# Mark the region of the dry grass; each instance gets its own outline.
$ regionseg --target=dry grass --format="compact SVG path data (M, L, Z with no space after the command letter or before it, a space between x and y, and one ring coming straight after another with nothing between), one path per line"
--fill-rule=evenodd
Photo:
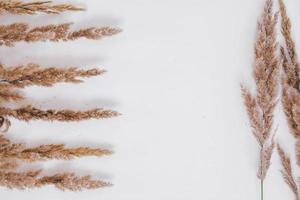
M77 157L90 156L98 156L96 157L111 155L112 151L107 149L95 148L84 147L72 148L66 148L64 144L56 144L42 145L35 147L31 148L27 148L25 144L21 143L13 143L8 139L3 136L5 135L0 135L0 158L5 161L10 160L10 161L17 160L29 162L48 160L52 159L67 160L73 159Z
M284 179L284 180L289 187L291 189L295 196L295 199L298 200L300 199L299 191L299 187L297 183L297 181L294 176L293 173L291 162L290 158L288 156L280 146L278 144L277 148L280 158L283 168L281 171L282 175Z
M44 144L34 147L28 148L24 143L16 143L6 138L5 134L8 132L11 125L9 118L13 118L26 121L36 120L55 121L77 121L93 119L101 119L119 116L118 112L102 108L93 108L81 111L64 109L60 110L52 109L45 110L36 108L32 105L20 107L19 102L27 98L21 91L24 87L34 86L53 87L55 84L63 82L68 83L78 83L83 82L83 78L87 78L102 75L106 70L94 68L86 70L74 67L63 68L53 67L44 68L37 64L29 64L12 67L6 67L0 64L0 104L0 143L0 186L21 189L36 187L40 187L46 185L53 185L60 189L75 191L83 189L92 189L106 187L112 184L101 180L94 180L89 176L80 177L71 172L59 173L49 176L42 176L42 169L36 170L31 170L20 172L18 168L27 163L56 159L67 160L85 156L104 156L111 155L112 151L108 149L84 147L68 148L63 144ZM0 45L12 46L17 42L27 42L50 41L54 42L74 40L82 38L96 40L119 33L121 29L110 27L92 27L74 31L70 31L70 23L54 25L48 25L39 27L31 28L25 23L15 23L8 25L0 25ZM66 11L80 11L84 9L68 4L54 4L50 1L40 1L24 2L16 0L0 0L0 14L7 12L13 14L36 14L40 13L53 14L59 14ZM14 108L5 107L3 103L12 102Z
M300 90L299 85L300 81L299 72L299 66L297 54L294 41L292 37L291 30L291 22L287 14L287 11L283 0L278 0L279 4L281 19L281 32L283 36L284 40L284 44L280 48L280 52L282 64L283 72L281 79L281 84L282 88L281 99L284 110L285 115L287 120L290 131L296 139L296 144L297 160L298 166L300 163L299 147L300 137ZM296 200L300 200L299 185L297 180L294 175L290 157L286 154L282 148L278 144L277 148L281 160L282 168L281 172L284 180L294 194Z
M99 108L84 111L64 110L41 110L31 106L28 106L24 107L15 109L3 107L0 107L0 115L3 116L13 117L19 120L27 121L34 120L57 121L77 121L93 119L99 119L115 117L119 115L119 113L115 111L110 110L106 110Z
M101 28L91 27L74 31L69 31L71 23L60 24L56 25L52 24L50 25L33 28L29 28L28 24L22 23L15 23L8 25L0 25L0 45L13 46L14 43L22 41L28 42L47 41L57 42L62 41L68 41L75 40L81 38L94 39L92 40L101 39L104 37L111 36L116 34L120 32L120 29L111 27L99 27Z
M80 11L84 10L83 8L77 7L71 4L52 4L52 1L38 1L28 2L24 3L24 2L16 0L1 0L0 3L0 13L7 12L18 15L23 14L28 14L32 15L41 12L49 14L58 14L67 11Z
M291 25L289 17L287 15L286 8L283 1L279 0L280 5L281 21L281 31L285 41L285 45L281 47L281 54L283 70L283 74L281 83L282 87L282 103L289 127L292 133L296 138L300 137L300 127L299 129L300 121L300 90L299 85L300 81L299 74L299 66L296 49L295 48L295 44L291 35Z
M263 14L260 21L258 22L257 31L257 38L255 44L255 62L253 71L254 71L253 75L256 85L256 95L251 94L249 90L242 86L242 92L249 119L253 134L259 143L260 149L260 166L257 175L259 179L264 180L266 176L269 167L272 154L274 147L274 141L272 138L275 131L273 125L274 112L278 99L278 89L279 67L280 61L276 52L277 48L276 34L277 14L273 13L273 0L267 0L265 6Z
M29 64L24 66L19 66L7 68L0 65L0 82L3 86L7 85L9 87L15 87L22 88L33 85L50 87L57 83L63 82L70 83L79 83L84 82L79 78L85 78L102 75L106 71L95 68L87 70L79 69L75 67L65 68L59 68L55 67L45 68L40 67L38 64Z
M0 186L4 186L10 188L23 189L27 188L40 187L46 185L53 185L59 189L64 190L78 191L84 189L93 189L107 187L112 185L107 182L96 180L92 180L90 176L86 176L80 177L77 176L73 173L66 173L56 174L52 176L40 176L41 170L34 170L36 171L14 172L0 171Z

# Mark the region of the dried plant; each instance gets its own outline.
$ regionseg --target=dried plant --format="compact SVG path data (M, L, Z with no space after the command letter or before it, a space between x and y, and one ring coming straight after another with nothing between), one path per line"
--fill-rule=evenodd
M87 70L84 70L73 67L69 68L56 68L58 67L43 68L36 64L27 64L29 65L6 68L2 65L0 65L0 83L2 83L2 87L6 86L10 87L11 86L21 88L28 86L34 85L43 86L47 86L51 87L56 83L63 82L76 83L80 83L83 81L79 78L84 78L96 76L103 74L106 70L101 70L96 68Z
M293 171L290 158L288 156L280 146L281 145L277 145L278 155L279 153L280 158L283 168L281 171L284 180L289 187L292 191L294 193L295 197L296 200L300 200L299 187L298 183L293 174Z
M29 105L25 107L14 109L2 107L0 107L0 115L5 116L13 117L17 119L25 121L34 120L61 121L76 121L92 119L92 118L97 119L108 118L118 116L119 114L118 112L110 110L105 110L101 108L97 108L89 110L84 111L62 110L41 110L33 107Z
M291 23L287 13L286 7L283 0L279 0L280 11L281 17L281 32L285 41L285 45L280 47L282 62L283 73L281 81L282 89L282 103L288 124L290 131L296 139L296 148L297 162L299 167L300 159L299 149L300 135L300 90L299 85L300 81L299 72L299 65L294 41L292 37L291 30ZM290 158L286 154L280 146L278 146L278 150L283 168L281 171L283 176L284 180L294 194L296 200L300 200L300 195L299 193L300 189L295 178L293 174Z
M28 24L22 23L16 23L8 25L0 25L0 45L13 46L13 43L23 41L28 42L47 41L51 41L55 42L62 41L75 40L80 38L95 39L100 39L107 36L111 36L116 34L120 32L120 29L115 28L111 27L101 27L99 28L93 27L82 29L75 31L69 31L71 23L67 23L56 25L50 24L52 25L43 26L30 29Z
M300 167L300 153L299 149L300 135L300 88L299 65L296 48L295 47L295 43L292 37L291 30L291 23L289 18L287 14L286 8L283 0L279 0L280 9L281 17L281 27L283 38L284 36L285 45L281 47L281 56L283 61L282 65L283 69L283 74L281 83L282 87L282 103L287 120L289 127L290 131L296 139L296 143L299 145L296 145L297 162Z
M51 184L62 190L66 190L77 191L83 189L83 188L88 189L94 189L104 187L111 186L111 184L103 181L96 180L92 180L90 176L86 176L80 177L77 176L73 173L66 173L56 174L52 176L43 176L39 177L41 170L35 170L37 171L16 172L12 172L0 171L0 185L10 188L24 189L27 188L39 187Z
M109 186L112 184L99 180L92 180L90 176L86 176L80 177L71 172L61 173L48 176L42 175L42 169L36 170L31 170L20 172L19 168L27 163L50 160L54 159L67 160L85 156L104 156L112 154L112 151L108 149L83 147L68 148L63 144L44 144L34 147L28 147L22 143L14 143L5 136L11 126L10 117L20 120L27 121L34 120L57 121L79 121L83 120L108 118L118 116L118 112L102 108L92 108L88 110L73 110L65 109L59 110L53 109L43 110L30 105L20 107L18 103L27 97L19 91L25 87L36 86L51 87L58 83L81 83L83 78L102 75L106 70L96 68L85 70L74 67L63 68L53 67L44 68L37 64L30 64L11 67L6 67L0 64L0 103L3 103L0 107L0 185L10 188L22 189L42 186L51 184L62 190L68 189L74 191L84 189L91 189ZM33 28L24 23L16 23L8 25L0 25L0 45L12 46L17 42L26 42L51 41L55 42L73 40L84 38L96 40L107 36L111 36L120 32L119 28L107 27L94 27L73 31L69 31L71 23L55 25L49 25ZM40 12L51 14L57 14L67 11L79 11L84 9L68 4L60 4L56 5L49 1L35 1L26 3L15 0L0 0L0 13L7 12L14 14L36 14ZM3 104L9 101L13 103L13 107L7 107Z
M3 136L5 135L0 135L0 158L4 160L10 160L14 159L30 162L45 160L53 159L68 160L72 159L76 157L89 156L101 156L108 155L112 154L112 150L97 148L94 149L86 147L70 148L66 148L64 144L53 145L55 144L43 145L32 148L26 148L25 144L19 143L20 144L13 143L8 139Z
M259 143L260 151L260 163L257 175L261 182L261 197L263 200L263 182L271 163L271 158L274 147L275 146L273 138L275 131L273 126L274 110L278 100L277 94L278 86L277 82L279 77L279 66L280 62L276 52L277 48L276 34L277 14L273 13L273 0L266 0L264 11L260 21L258 22L257 31L257 37L255 45L255 57L254 72L253 74L256 85L256 95L251 94L249 90L242 86L242 93L244 100L253 134Z
M41 12L51 14L58 14L67 11L81 11L85 9L69 4L62 4L54 5L53 6L52 1L36 1L27 3L21 2L23 1L11 0L1 0L0 3L0 13L7 12L14 14L36 14L37 12Z

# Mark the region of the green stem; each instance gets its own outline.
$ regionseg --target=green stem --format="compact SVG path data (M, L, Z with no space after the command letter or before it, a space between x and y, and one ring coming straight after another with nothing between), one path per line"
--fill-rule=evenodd
M263 200L264 194L263 192L264 188L264 182L261 178L260 184L261 182L261 200Z

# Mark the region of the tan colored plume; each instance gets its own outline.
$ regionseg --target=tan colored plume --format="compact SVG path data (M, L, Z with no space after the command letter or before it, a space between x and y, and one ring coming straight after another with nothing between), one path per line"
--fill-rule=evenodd
M78 176L73 172L62 172L47 176L43 175L43 169L21 171L21 167L29 163L56 159L63 160L68 160L86 156L108 156L112 154L112 150L104 148L91 148L87 146L82 146L70 148L62 144L43 144L33 147L29 147L24 143L17 143L7 138L7 135L12 124L10 118L26 121L39 120L50 121L77 122L83 120L109 118L119 116L118 112L109 109L101 108L91 108L87 110L55 109L48 109L38 108L30 104L26 106L21 106L20 102L27 99L22 89L32 86L49 87L53 87L59 83L81 83L86 78L102 75L106 70L95 68L85 70L77 67L68 67L64 68L52 67L42 67L38 64L29 63L29 64L7 67L1 63L0 68L0 109L0 186L11 188L22 189L52 185L62 190L67 190L76 191L84 189L93 189L111 186L112 184L103 180L93 180L90 175L84 176ZM4 45L10 47L19 42L50 42L71 41L83 38L93 40L97 40L114 35L120 32L120 29L108 26L100 27L90 27L72 31L70 29L72 23L54 24L31 28L27 23L14 23L12 24L0 25L0 47ZM0 0L0 15L7 13L15 15L28 14L30 15L43 13L46 14L60 14L67 11L82 11L83 9L68 3L62 4L55 4L50 1L31 1L23 2L19 0ZM5 103L10 102L11 106L7 107Z

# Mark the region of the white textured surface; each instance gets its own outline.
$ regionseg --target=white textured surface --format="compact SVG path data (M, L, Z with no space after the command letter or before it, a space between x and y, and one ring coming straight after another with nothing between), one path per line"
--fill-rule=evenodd
M256 22L262 10L264 0L125 0L112 0L106 1L92 0L78 1L88 7L88 11L83 13L70 13L59 16L40 15L15 17L10 15L1 17L1 23L24 21L39 25L53 23L75 21L74 28L92 25L113 25L121 27L124 31L120 35L99 41L82 40L73 42L55 44L51 43L18 44L13 48L0 47L0 58L5 65L21 64L33 62L48 66L78 66L89 67L102 66L109 71L104 76L87 80L85 84L76 85L60 84L52 88L29 88L24 91L36 106L47 108L76 108L80 109L98 106L114 109L124 114L118 118L99 121L95 120L78 123L55 123L37 122L23 123L14 120L9 135L12 140L25 142L31 145L62 142L70 146L83 145L100 146L111 146L116 153L112 157L102 158L83 158L69 162L53 161L43 164L37 163L30 167L44 167L48 174L66 170L73 170L81 174L91 174L96 178L103 178L111 181L116 185L109 189L78 192L62 192L50 186L39 189L20 191L0 188L1 199L22 200L162 200L170 199L175 200L221 200L248 200L259 199L259 183L255 176L258 159L258 147L250 132L239 89L240 82L251 84L250 74L253 61L253 47L255 36ZM266 182L265 200L293 199L292 194L283 182L279 172L280 166L276 154ZM286 0L289 12L292 18L297 44L300 44L300 0ZM292 153L292 138L288 133L280 108L277 115L279 127L277 139Z

